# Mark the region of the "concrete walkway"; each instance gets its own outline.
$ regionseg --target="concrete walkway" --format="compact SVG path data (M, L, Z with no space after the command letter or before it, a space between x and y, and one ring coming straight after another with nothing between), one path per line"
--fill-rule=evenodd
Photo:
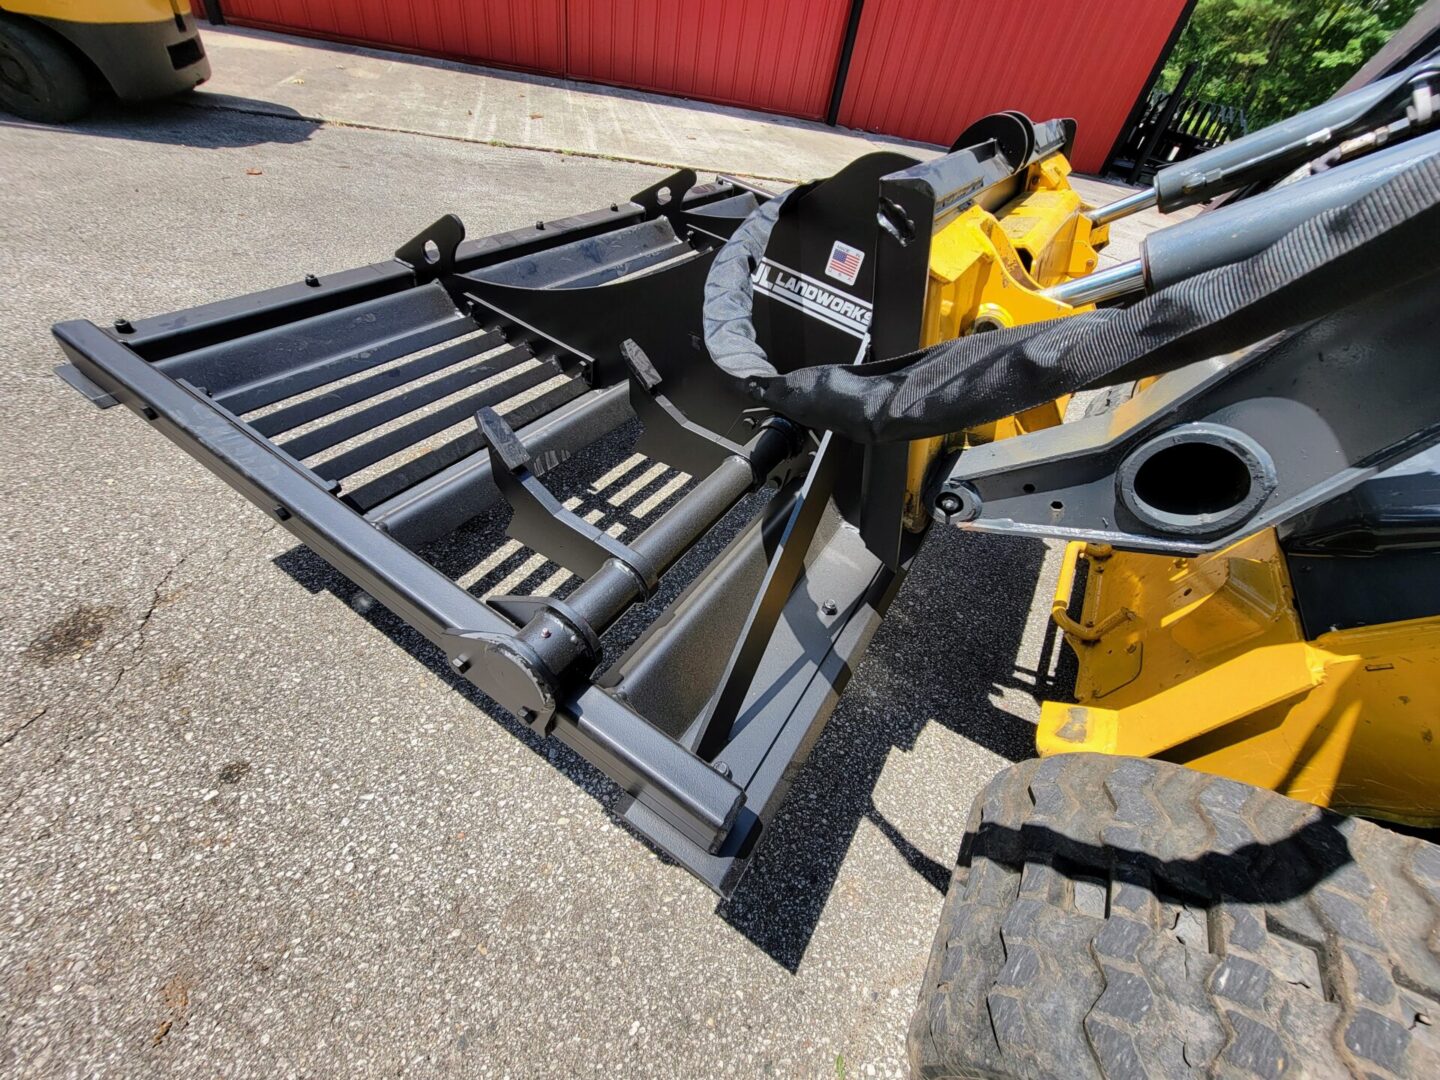
M238 110L499 145L789 181L806 180L832 173L859 155L879 149L896 149L925 159L939 152L939 148L786 117L635 91L241 29L208 26L201 29L215 74L196 96L199 102Z
M549 151L572 156L732 174L787 183L830 175L862 154L888 148L927 160L942 148L792 118L635 91L243 29L207 26L202 32L214 71L211 81L184 102L193 105L383 131L424 135L485 145ZM1144 212L1113 225L1111 247L1101 255L1102 267L1133 256L1140 238L1163 223L1157 211ZM1090 203L1098 205L1125 195L1130 187L1079 175L1072 183Z

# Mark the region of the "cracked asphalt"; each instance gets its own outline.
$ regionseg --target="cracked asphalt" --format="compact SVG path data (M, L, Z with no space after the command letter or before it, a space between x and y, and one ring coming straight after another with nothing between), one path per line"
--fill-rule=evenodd
M933 536L733 901L725 903L613 823L611 785L567 751L538 741L445 673L442 658L384 611L360 612L351 587L228 488L124 410L97 411L54 377L53 321L159 313L376 260L445 211L459 211L473 236L622 199L664 173L652 167L178 106L102 116L64 131L0 122L0 399L3 403L0 738L0 1071L9 1076L894 1076L904 1072L904 1034L972 797L1007 760L1029 754L1036 674L1054 558L1043 546L944 533ZM466 536L493 543L504 524L486 518Z

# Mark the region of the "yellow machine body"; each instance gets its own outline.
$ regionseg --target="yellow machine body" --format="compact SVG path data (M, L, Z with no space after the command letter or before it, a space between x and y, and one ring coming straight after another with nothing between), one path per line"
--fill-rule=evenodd
M1044 702L1036 736L1040 755L1080 751L1161 758L1268 788L1320 805L1427 826L1440 824L1440 617L1328 633L1307 641L1296 611L1287 566L1273 530L1266 530L1213 554L1181 559L1076 543L1068 544L1051 614L1079 659L1075 703ZM933 236L921 344L1072 314L1090 307L1071 307L1043 296L1040 290L1093 271L1109 235L1084 216L1085 205L1068 183L1069 165L1058 155L1031 167L1023 194L993 213L974 206ZM1007 438L1061 423L1068 401L1064 398L978 428L910 444L906 525L923 529L927 515L921 496L927 471L941 450ZM1080 563L1087 567L1078 619L1070 615Z
M1160 758L1275 790L1312 803L1426 827L1440 825L1440 617L1329 632L1307 641L1295 608L1287 566L1273 529L1268 529L1219 551L1190 559L1110 550L1106 545L1068 544L1052 613L1080 660L1074 703L1044 702L1036 740L1040 755L1082 751ZM1069 614L1078 564L1088 567L1078 619Z
M1091 305L1073 307L1042 296L1039 290L1091 273L1099 263L1099 251L1108 242L1108 226L1095 226L1081 213L1087 207L1069 184L1070 165L1060 154L1030 166L1022 194L992 214L977 206L965 211L932 237L920 346L924 347L969 334L1049 319L1091 309ZM953 436L918 440L911 444L907 482L906 525L915 531L924 527L929 517L921 496L928 467L946 446L979 444L1060 424L1069 396Z
M147 0L0 0L0 12L10 17L39 23L60 37L92 66L121 101L151 100L187 91L207 80L211 69L191 12L203 6L194 0Z
M192 12L191 0L0 0L0 9L13 13L78 22L99 24L112 23L139 23L165 20Z

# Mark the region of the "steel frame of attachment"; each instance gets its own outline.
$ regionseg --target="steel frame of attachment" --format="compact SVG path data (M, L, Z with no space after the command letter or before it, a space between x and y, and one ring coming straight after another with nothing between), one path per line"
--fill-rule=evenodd
M468 242L458 218L444 218L400 249L396 259L178 313L102 328L84 320L59 324L54 332L68 360L59 373L99 408L122 403L284 526L297 539L445 653L452 669L530 724L574 749L624 790L623 820L723 894L732 889L904 575L870 554L828 499L826 460L809 437L719 385L690 335L703 276L715 248L765 194L736 183L698 184L683 171L610 209ZM638 413L647 424L641 448L699 473L692 488L635 539L601 542L544 504L543 472ZM590 576L565 598L513 596L481 601L416 553L503 497L530 523L529 540ZM778 489L765 508L613 664L599 641L605 630L742 497L765 482ZM771 611L764 647L726 732L698 753L685 728L706 710L704 687L714 687L746 621L734 601L758 593ZM473 383L481 389L460 403L479 419L473 431L361 484L342 473L433 431L404 412L410 398L426 401ZM519 389L565 375L564 385L499 416L485 380L517 364ZM385 398L378 366L420 352L397 368L416 388ZM787 544L802 557L762 589L768 564ZM310 451L333 446L340 457L308 465ZM389 439L371 454L344 439ZM640 341L620 343L606 328L617 326Z

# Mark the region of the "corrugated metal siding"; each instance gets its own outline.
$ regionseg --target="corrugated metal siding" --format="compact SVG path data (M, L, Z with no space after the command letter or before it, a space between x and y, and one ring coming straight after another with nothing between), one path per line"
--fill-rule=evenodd
M225 16L236 23L469 60L817 119L824 116L834 82L851 0L223 0ZM947 145L971 122L993 111L1018 108L1038 120L1071 115L1079 124L1074 164L1087 172L1099 170L1187 1L1174 0L865 0L839 118L844 125Z
M564 73L565 0L341 0L223 0L225 20L238 25L273 29L560 75Z
M830 98L850 2L843 0L568 0L568 73L571 77L817 119L822 118Z
M1186 0L1027 0L1023 3L997 3L992 0L866 0L838 121L848 126L947 145L971 122L991 112L1015 108L1038 120L1067 116L1079 121L1074 163L1081 171L1098 171L1184 8Z
M823 118L833 86L850 0L440 0L224 0L225 16L232 23L435 54L816 119Z

